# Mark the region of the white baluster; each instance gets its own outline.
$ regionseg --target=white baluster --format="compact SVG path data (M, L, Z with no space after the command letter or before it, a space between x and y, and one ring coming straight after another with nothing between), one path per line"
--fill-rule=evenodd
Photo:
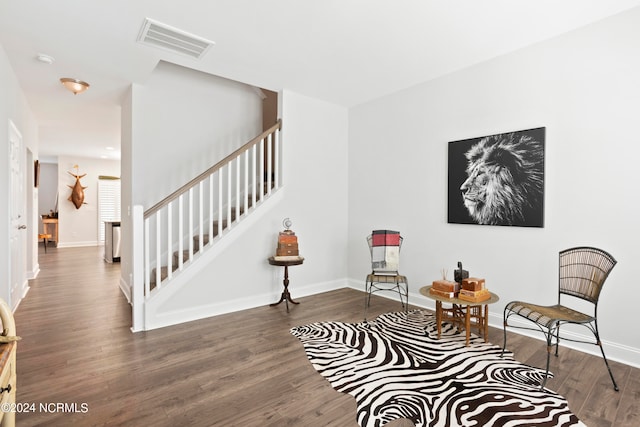
M267 135L267 194L271 196L272 187L271 182L272 184L272 172L273 174L272 163L272 134Z
M188 239L189 243L188 247L189 251L189 262L193 259L194 248L194 244L193 239L194 234L193 215L194 217L193 208L193 186L188 191L189 195L188 204Z
M249 160L249 152L247 149L242 155L244 158L244 191L243 198L245 215L249 208L249 182L248 178Z
M240 216L240 206L241 208L240 199L240 172L241 166L239 157L236 157L235 162L236 166L235 187L236 192L235 197L235 218L237 222Z
M173 252L172 247L173 240L172 239L172 207L173 205L171 201L167 206L167 280L172 280L172 274L173 270L172 266L173 262L172 255Z
M232 192L232 162L229 162L227 166L228 168L227 194L227 229L231 229L231 222Z
M274 188L277 189L279 188L280 168L280 153L279 134L276 129L273 134L274 136L274 175L275 182L274 184Z
M156 255L155 259L156 267L156 286L158 289L161 288L161 267L162 269L161 262L161 220L162 216L161 214L161 210L156 213L156 243L155 241Z
M199 194L198 192L199 200L198 206L199 208L199 230L198 234L199 244L199 250L201 254L204 246L203 231L203 207L204 203L203 194L203 180L199 184Z
M259 146L258 148L259 152L259 166L260 172L259 176L260 186L259 190L260 194L260 200L262 201L264 198L264 190L265 182L264 177L265 173L264 162L264 139L260 139Z
M213 244L214 235L213 224L214 213L213 210L213 203L214 193L213 189L214 185L214 173L209 176L209 216L208 214L209 221L208 225L209 241L209 245Z
M221 168L218 172L218 237L222 236L223 222L223 174Z
M258 190L257 188L256 163L256 145L254 144L251 148L252 169L251 176L252 177L251 182L252 191L251 192L251 196L252 206L256 206L256 194Z
M181 270L183 269L184 259L184 194L179 196L178 203L178 269Z
M149 296L150 290L151 267L150 266L150 243L149 239L150 233L150 218L144 219L144 272L145 290L144 294L145 298Z

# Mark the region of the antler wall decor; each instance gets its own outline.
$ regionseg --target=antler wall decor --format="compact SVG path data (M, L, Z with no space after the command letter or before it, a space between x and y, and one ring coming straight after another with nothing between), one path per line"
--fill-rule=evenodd
M84 190L88 187L83 187L80 181L80 179L87 175L87 174L79 175L78 169L79 169L78 165L74 165L76 172L75 174L69 171L67 172L76 178L74 186L68 185L72 190L71 194L68 199L75 205L76 209L79 209L84 203Z

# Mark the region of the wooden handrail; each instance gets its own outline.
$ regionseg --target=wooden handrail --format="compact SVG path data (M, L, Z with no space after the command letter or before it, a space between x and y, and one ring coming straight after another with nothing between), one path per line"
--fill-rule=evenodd
M204 179L215 172L245 151L249 148L277 130L281 130L282 124L281 118L273 126L243 145L208 169L160 201L144 212L144 218L146 219L164 207Z

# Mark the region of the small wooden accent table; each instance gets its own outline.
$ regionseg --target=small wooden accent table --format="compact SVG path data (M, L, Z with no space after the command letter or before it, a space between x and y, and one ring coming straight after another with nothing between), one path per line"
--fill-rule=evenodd
M470 334L470 329L473 327L477 328L479 333L484 337L484 341L488 343L488 305L499 301L499 297L495 294L490 292L491 297L486 300L478 302L472 302L456 298L448 298L436 295L430 293L431 286L427 286L420 289L420 293L425 296L436 301L436 316L438 339L441 337L442 321L449 321L459 328L464 327L466 335L466 346L469 346ZM442 304L447 303L452 305L452 307L443 309Z
M280 266L284 266L284 278L283 283L284 289L281 296L280 300L278 302L270 304L270 306L276 306L284 301L287 308L287 312L289 312L289 307L288 303L299 304L299 302L293 301L288 290L289 281L288 274L288 266L300 265L304 262L304 258L300 257L293 259L279 260L272 256L268 260L270 265Z
M45 253L47 252L47 248L48 240L52 238L51 234L38 234L38 240L43 239L44 245L44 249Z
M48 234L52 236L48 239L51 241L54 241L57 248L59 240L58 239L58 218L42 218L43 228L43 234Z

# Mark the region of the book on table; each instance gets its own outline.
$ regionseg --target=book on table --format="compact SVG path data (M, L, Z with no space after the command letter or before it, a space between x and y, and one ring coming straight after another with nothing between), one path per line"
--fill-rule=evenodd
M437 280L432 282L432 288L439 291L450 292L458 293L460 289L460 284L456 282L442 279L444 280Z
M432 287L429 292L433 295L446 298L453 298L457 297L458 293L454 292L443 291L435 289Z
M482 290L486 288L485 283L485 279L481 278L471 277L463 279L462 278L462 283L461 285L462 289L463 289L471 291L478 291Z
M474 291L465 289L461 289L458 298L465 301L474 302L479 302L487 300L491 298L491 294L487 289L483 289L478 291Z

